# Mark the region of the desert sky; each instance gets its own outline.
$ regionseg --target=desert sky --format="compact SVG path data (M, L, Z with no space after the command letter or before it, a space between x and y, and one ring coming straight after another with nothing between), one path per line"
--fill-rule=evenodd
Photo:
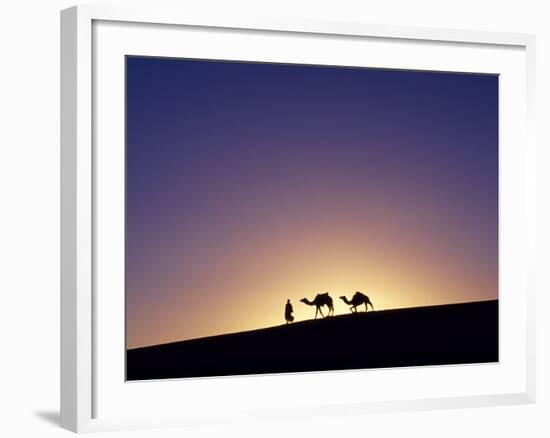
M303 296L312 299L318 292L329 292L334 300L336 316L350 311L338 297L359 290L370 296L376 310L494 299L498 297L498 77L494 75L133 57L126 60L126 302L127 348L136 347L284 324L284 303L290 298L297 321L313 318L316 309L298 302Z

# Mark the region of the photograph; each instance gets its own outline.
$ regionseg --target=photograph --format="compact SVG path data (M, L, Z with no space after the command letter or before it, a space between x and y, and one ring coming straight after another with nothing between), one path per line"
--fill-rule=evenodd
M352 370L493 363L499 362L499 74L396 69L358 66L304 64L126 55L125 60L125 352L127 381Z

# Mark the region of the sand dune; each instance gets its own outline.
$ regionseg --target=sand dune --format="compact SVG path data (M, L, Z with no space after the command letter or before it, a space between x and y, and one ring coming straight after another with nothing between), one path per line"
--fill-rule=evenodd
M249 331L135 349L127 350L127 380L147 380L151 379L314 371L428 365L498 362L498 300L391 310L344 315Z

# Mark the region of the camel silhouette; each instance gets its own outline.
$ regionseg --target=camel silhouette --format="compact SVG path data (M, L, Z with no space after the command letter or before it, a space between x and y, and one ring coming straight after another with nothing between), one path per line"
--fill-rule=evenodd
M374 308L368 296L358 291L357 290L350 301L344 296L339 297L346 303L351 306L350 309L352 313L357 313L357 306L364 304L365 306L365 311L369 310L367 309L369 304L374 312Z
M316 295L313 301L310 301L306 298L301 299L300 301L307 305L314 305L316 308L315 319L317 318L317 314L320 313L322 317L325 317L321 309L321 307L326 305L329 310L327 316L333 315L334 311L333 302L332 298L329 296L328 292L322 293Z

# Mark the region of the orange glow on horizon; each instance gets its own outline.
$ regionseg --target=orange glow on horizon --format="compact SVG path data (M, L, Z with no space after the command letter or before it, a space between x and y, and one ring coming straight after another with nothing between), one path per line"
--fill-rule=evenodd
M248 330L284 324L284 305L289 298L293 304L295 321L313 319L316 309L299 302L301 298L313 299L316 293L329 292L334 301L335 315L349 313L349 308L339 297L343 295L349 298L357 290L367 293L377 310L483 300L497 298L496 275L484 275L485 281L462 279L463 268L459 265L469 262L459 247L455 252L439 239L421 245L422 235L408 236L408 228L394 219L371 224L378 232L366 234L365 227L341 227L346 233L328 232L327 227L334 227L336 217L330 218L328 223L308 224L282 224L280 215L276 220L271 220L246 233L246 237L230 249L210 247L203 256L210 261L206 273L200 256L196 262L198 277L192 281L193 290L201 299L192 303L193 309L187 308L190 284L187 277L194 266L187 266L186 275L173 271L173 277L158 279L158 285L164 288L163 301L154 302L156 308L147 308L137 325L130 325L128 344L129 348ZM390 241L382 236L395 236ZM426 213L421 220L430 220ZM299 235L293 238L293 234L302 229ZM156 324L144 324L148 319ZM258 224L262 223L261 218L256 218Z

